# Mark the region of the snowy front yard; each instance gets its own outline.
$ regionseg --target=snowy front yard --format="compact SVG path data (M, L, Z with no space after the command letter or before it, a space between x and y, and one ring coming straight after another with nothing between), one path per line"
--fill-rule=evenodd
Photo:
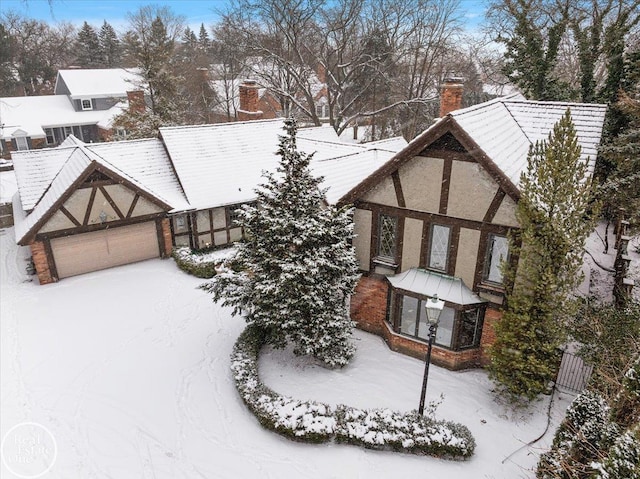
M64 280L57 284L42 287L23 281L25 261L12 242L12 230L0 231L0 281L2 438L16 423L36 422L51 430L58 447L57 460L45 478L271 478L433 477L446 478L530 478L541 449L546 447L571 397L564 394L555 397L551 429L542 442L518 452L502 465L506 456L545 431L547 397L531 411L514 413L494 401L485 371L452 372L431 367L427 399L434 401L444 394L444 400L436 412L439 418L461 422L470 428L477 442L475 457L464 463L386 452L370 451L347 445L310 445L294 443L262 429L238 397L231 378L229 355L244 324L196 288L202 281L178 270L172 260L153 260ZM424 363L389 351L380 338L356 331L358 351L351 364L343 370L329 371L301 359L292 359L287 351L267 351L260 360L262 380L276 391L302 399L315 399L335 405L342 403L357 407L386 407L403 412L417 408ZM2 464L2 477L15 477Z

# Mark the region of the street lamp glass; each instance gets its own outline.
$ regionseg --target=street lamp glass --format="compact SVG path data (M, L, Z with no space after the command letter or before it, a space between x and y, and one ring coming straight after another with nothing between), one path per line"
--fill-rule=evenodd
M440 315L444 307L445 302L440 300L435 296L426 302L425 306L427 317L429 324L434 325L438 323Z

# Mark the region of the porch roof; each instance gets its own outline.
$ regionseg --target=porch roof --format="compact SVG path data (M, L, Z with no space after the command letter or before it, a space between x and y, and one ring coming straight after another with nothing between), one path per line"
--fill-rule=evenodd
M438 298L447 302L465 306L476 304L485 303L486 301L482 299L466 286L460 278L450 276L417 268L412 268L404 272L394 276L386 277L393 287L427 297L432 297L436 295Z

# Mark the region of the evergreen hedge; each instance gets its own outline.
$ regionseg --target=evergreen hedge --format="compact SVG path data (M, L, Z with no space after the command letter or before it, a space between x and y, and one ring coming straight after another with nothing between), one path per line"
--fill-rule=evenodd
M438 421L419 415L415 412L401 413L385 409L363 410L342 405L334 409L329 404L313 401L303 401L280 395L263 384L260 380L258 370L258 354L267 340L263 330L255 326L248 326L237 340L231 358L231 367L238 392L249 409L264 427L293 440L311 443L337 442L358 445L371 449L388 450L460 460L472 457L475 447L475 440L466 426L452 422Z
M179 268L187 273L200 278L209 279L215 276L216 272L216 268L222 260L216 260L214 261L205 259L204 253L200 252L195 252L187 247L179 247L173 249L172 256Z

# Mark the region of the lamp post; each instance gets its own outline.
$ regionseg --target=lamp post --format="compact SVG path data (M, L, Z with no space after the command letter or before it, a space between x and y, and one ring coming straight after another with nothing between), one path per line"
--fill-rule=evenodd
M421 416L424 412L424 408L430 361L433 343L435 337L440 315L444 307L444 301L438 299L436 294L431 299L426 302L425 306L428 324L429 324L429 335L427 355L426 355L423 381L419 407L418 412Z

